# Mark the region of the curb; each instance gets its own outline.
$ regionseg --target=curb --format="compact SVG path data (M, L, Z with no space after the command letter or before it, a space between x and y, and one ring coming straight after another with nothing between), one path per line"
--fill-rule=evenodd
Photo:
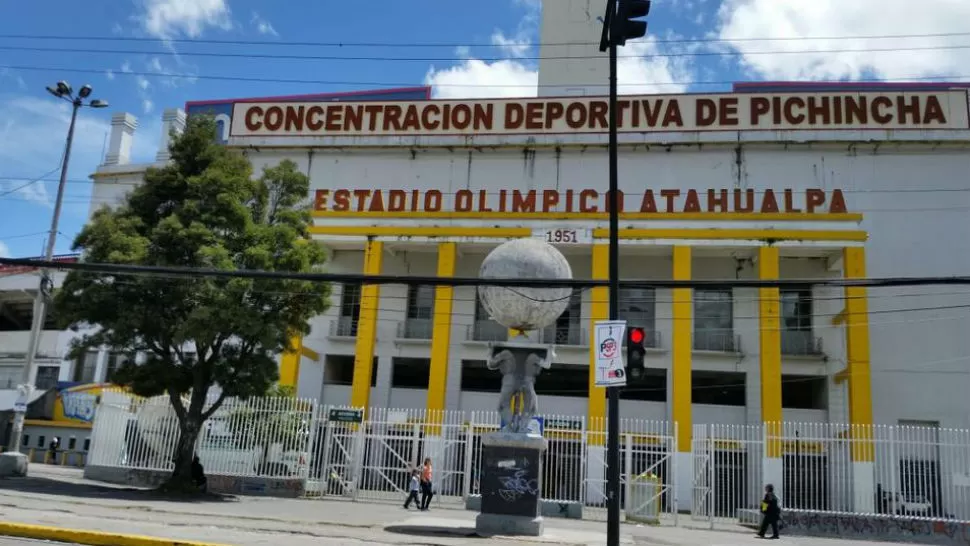
M85 530L5 522L0 522L0 536L4 536L61 542L95 546L227 546L222 544L188 541L183 540Z

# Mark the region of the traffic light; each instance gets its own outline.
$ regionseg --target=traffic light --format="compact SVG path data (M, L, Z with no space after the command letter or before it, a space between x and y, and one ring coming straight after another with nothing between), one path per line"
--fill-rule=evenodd
M626 366L631 377L635 378L639 378L642 374L645 368L645 357L646 353L645 346L646 337L644 329L639 327L633 327L628 329L627 334L627 357Z
M625 45L626 41L646 36L648 23L642 20L638 20L648 15L651 7L651 0L619 0L617 17L612 26L611 38L619 46Z

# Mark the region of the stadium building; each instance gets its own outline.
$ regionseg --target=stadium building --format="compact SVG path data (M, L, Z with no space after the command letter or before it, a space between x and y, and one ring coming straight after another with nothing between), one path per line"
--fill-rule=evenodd
M621 276L625 279L824 279L961 275L970 270L967 175L970 170L970 112L965 84L846 84L740 83L729 93L625 96L620 101ZM315 237L330 249L329 271L374 274L474 277L486 253L509 238L536 237L552 242L568 257L575 278L607 278L607 142L606 61L595 48L600 29L568 2L545 3L542 43L591 43L559 56L554 45L543 49L537 99L432 100L427 87L364 93L189 102L184 110L167 110L157 165L167 161L167 134L197 112L217 115L223 143L249 156L257 172L288 158L310 177ZM766 423L840 423L852 438L852 425L914 425L939 428L970 428L965 399L970 377L962 372L970 355L970 296L957 287L841 288L820 286L810 290L625 290L620 293L621 317L647 331L649 373L622 393L621 417L670 423L676 439L672 448L681 506L690 505L691 455L699 425L738 426ZM312 320L312 332L281 358L281 380L323 404L470 412L494 410L500 380L484 367L488 342L505 340L509 333L486 315L472 287L336 286L330 312ZM607 317L607 292L599 288L576 293L558 322L531 337L558 346L556 366L538 380L541 413L575 418L593 459L602 457L605 398L591 371L592 325ZM119 201L149 167L128 162L137 120L124 113L114 115L108 155L95 174L92 208ZM845 501L851 510L873 510L873 449L852 445L853 486ZM763 465L765 478L781 484L787 445L767 443ZM938 481L965 470L937 459L932 470Z

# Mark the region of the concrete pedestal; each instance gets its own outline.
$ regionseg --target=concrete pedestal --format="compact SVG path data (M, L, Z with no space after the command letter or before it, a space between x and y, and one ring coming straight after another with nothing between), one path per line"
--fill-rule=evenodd
M26 477L28 468L28 459L25 454L17 452L0 453L0 478L7 477Z
M476 520L476 531L482 535L542 536L543 528L543 519L541 515L540 502L542 486L542 456L548 446L547 440L538 435L498 432L483 436L480 474L481 512Z

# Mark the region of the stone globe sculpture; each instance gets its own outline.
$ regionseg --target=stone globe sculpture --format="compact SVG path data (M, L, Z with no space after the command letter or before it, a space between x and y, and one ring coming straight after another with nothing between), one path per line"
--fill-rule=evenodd
M541 329L553 324L568 307L573 288L511 288L491 286L481 286L478 290L480 299L485 310L492 319L507 328L521 332ZM506 242L490 252L483 262L480 271L480 277L492 279L522 279L567 280L572 279L571 267L563 254L553 246L539 239L524 238Z

